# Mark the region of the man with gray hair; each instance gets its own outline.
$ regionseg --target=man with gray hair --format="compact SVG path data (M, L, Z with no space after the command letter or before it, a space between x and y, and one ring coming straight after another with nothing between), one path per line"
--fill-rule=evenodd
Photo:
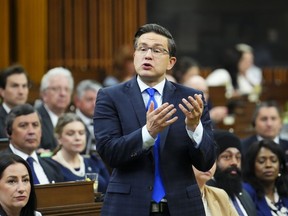
M102 86L101 84L93 80L88 79L82 81L77 85L74 99L74 103L76 107L75 113L80 117L85 124L86 128L86 148L83 153L88 154L96 150L96 146L94 132L93 121L94 109L98 91Z
M57 142L54 136L54 127L56 126L59 116L65 112L68 108L71 102L71 96L73 91L74 85L74 81L71 73L68 69L61 67L58 67L51 69L42 77L40 89L40 94L43 102L37 109L42 119L42 136L41 141L40 148L37 152L43 152L44 150L53 151L56 146L57 146Z

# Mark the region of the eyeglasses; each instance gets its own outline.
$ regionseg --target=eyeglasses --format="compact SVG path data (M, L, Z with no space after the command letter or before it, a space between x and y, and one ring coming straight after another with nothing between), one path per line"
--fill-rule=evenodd
M155 57L159 57L163 55L169 54L169 51L161 47L152 47L142 46L138 46L136 49L136 50L139 54L143 55L147 54L148 50L151 50L152 55Z
M65 87L61 88L63 87L57 86L59 87L48 87L47 89L57 93L59 93L63 91L67 93L70 93L71 91L69 88Z

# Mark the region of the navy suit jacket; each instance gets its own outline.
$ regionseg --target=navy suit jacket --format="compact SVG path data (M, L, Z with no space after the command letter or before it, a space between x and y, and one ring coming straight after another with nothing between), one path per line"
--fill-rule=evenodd
M53 151L58 144L56 139L54 136L54 128L52 122L48 113L46 109L43 104L37 109L37 110L40 116L41 116L42 134L41 142L39 148L49 149Z
M255 204L257 211L257 216L272 216L270 208L267 203L265 198L264 197L259 199L257 196L255 189L248 183L244 183L244 187L247 192L248 192ZM281 197L281 198L283 201L285 207L288 208L288 197Z
M7 138L7 136L5 124L6 118L8 114L7 113L2 104L0 106L0 138Z
M153 148L143 149L142 133L141 132L142 128L146 123L146 111L141 92L135 77L131 81L114 86L102 89L98 92L94 118L94 128L97 147L97 150L102 158L113 170L104 200L104 204L102 210L102 215L146 216L149 215L153 188L154 176L154 169ZM191 167L192 164L200 170L209 170L215 161L215 144L211 127L211 122L206 104L201 119L204 129L203 136L199 148L195 148L195 144L189 137L186 130L185 120L185 116L178 107L182 99L200 92L199 91L166 81L163 93L163 103L168 102L177 108L176 116L178 116L178 120L160 133L160 158L161 174L166 192L166 196L171 216L176 215L186 216L197 215L205 215L201 194L196 182L194 174Z
M253 135L249 137L241 140L242 150L242 155L244 155L245 156L247 152L249 147L252 143L257 142L257 136L255 135ZM283 151L285 155L286 165L287 171L288 169L288 141L280 138L279 140L279 144Z
M42 158L38 156L38 158L39 162L43 169L50 183L55 182L55 183L60 182L64 182L64 177L59 166L58 167L57 163L53 161L48 159L49 158ZM0 152L0 156L4 154L13 154L12 150L9 148L6 149Z

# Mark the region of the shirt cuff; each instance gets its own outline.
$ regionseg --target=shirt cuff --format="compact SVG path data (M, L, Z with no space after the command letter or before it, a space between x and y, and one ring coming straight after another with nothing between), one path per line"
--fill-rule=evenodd
M155 141L155 140L150 134L148 131L147 127L146 126L146 125L142 127L142 135L143 145L143 149L147 149L154 145Z
M186 128L186 132L187 130L188 136L191 137L189 138L193 140L195 144L195 148L198 148L202 140L203 132L203 126L201 122L202 121L200 121L194 132L190 130L187 129L187 126Z

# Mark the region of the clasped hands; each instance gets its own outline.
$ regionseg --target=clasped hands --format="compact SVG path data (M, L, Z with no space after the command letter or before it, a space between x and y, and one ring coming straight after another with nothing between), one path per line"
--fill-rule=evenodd
M151 136L155 138L159 132L161 132L163 129L172 124L178 119L178 116L171 117L176 113L176 109L173 104L169 104L168 102L164 103L156 109L154 111L154 105L152 101L150 105L146 114L146 125L147 129ZM183 98L182 100L183 104L178 104L179 107L186 117L185 122L188 130L195 131L195 130L199 123L203 112L203 108L204 108L201 94L195 94L194 97L190 96L187 99Z

